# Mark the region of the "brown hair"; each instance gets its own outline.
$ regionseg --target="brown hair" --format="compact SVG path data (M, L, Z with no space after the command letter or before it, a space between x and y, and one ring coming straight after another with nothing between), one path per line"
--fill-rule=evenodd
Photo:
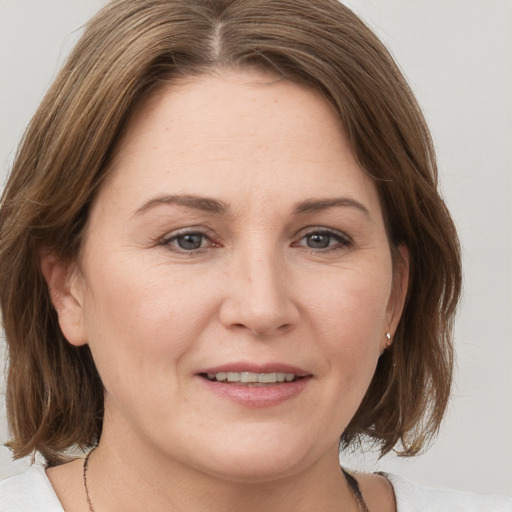
M87 448L100 438L103 416L103 388L88 347L72 347L62 335L40 267L41 250L50 250L64 260L76 261L91 202L109 167L109 162L122 132L134 111L157 85L177 77L211 72L215 69L257 67L321 92L336 108L361 167L374 178L380 194L392 249L403 243L410 251L410 283L405 307L391 348L381 357L369 390L340 441L346 446L365 435L380 445L383 455L400 442L403 456L416 454L437 432L449 398L453 366L452 323L461 288L460 252L455 227L437 189L437 169L430 135L420 110L406 82L384 46L356 15L335 0L117 0L108 4L92 20L29 125L5 189L0 210L0 304L9 352L7 407L14 457L21 457L37 450L51 463L59 463L68 447Z

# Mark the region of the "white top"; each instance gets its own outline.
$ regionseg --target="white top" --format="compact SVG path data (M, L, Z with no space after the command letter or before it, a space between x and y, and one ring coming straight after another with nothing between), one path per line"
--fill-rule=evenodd
M409 481L397 475L385 474L394 487L397 504L397 512L512 512L512 497L473 494L468 492L431 488ZM0 512L64 512L62 507L47 477L43 465L33 465L28 471L21 475L13 477L0 483Z

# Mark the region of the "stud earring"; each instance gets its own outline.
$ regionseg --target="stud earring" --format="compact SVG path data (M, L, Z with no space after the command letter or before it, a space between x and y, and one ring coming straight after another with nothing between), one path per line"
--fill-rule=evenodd
M391 336L390 332L387 332L385 335L387 339L386 346L386 348L388 348L390 347L392 343Z

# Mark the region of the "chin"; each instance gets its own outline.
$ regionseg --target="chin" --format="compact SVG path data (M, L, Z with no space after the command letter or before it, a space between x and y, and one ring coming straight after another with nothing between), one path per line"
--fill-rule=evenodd
M253 458L246 461L237 460L234 464L231 460L216 465L209 473L216 478L235 483L254 484L269 483L283 479L299 472L302 468L299 461L279 461L271 460L275 456L271 456L268 460L256 460Z
M311 450L305 450L306 442L302 442L298 439L290 444L290 432L287 439L269 439L270 436L248 437L240 442L236 439L231 438L227 447L225 442L214 445L216 449L212 449L213 445L201 452L203 456L202 462L203 468L205 462L209 466L208 473L218 478L228 481L251 484L269 482L288 477L301 471L310 464L314 456ZM208 463L214 460L214 466Z

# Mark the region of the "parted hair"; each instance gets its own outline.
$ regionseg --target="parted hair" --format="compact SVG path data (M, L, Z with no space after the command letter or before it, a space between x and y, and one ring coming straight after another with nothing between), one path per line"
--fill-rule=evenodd
M32 119L22 141L1 199L0 213L0 304L8 350L6 401L11 440L8 444L16 458L39 451L51 465L61 463L70 447L85 449L95 444L101 436L105 393L88 346L74 347L63 337L40 266L41 254L49 250L64 261L77 262L90 206L109 169L110 160L131 117L155 88L174 79L230 69L256 68L320 92L335 108L360 167L373 178L378 189L395 264L400 265L397 247L405 244L410 254L409 285L405 306L391 348L380 357L373 380L355 416L341 436L342 447L367 437L378 445L383 455L395 448L401 455L414 455L426 447L438 430L450 396L453 361L453 321L461 289L460 249L454 224L438 191L436 162L431 136L420 109L404 77L380 40L353 12L336 0L115 0L107 4L90 22Z

